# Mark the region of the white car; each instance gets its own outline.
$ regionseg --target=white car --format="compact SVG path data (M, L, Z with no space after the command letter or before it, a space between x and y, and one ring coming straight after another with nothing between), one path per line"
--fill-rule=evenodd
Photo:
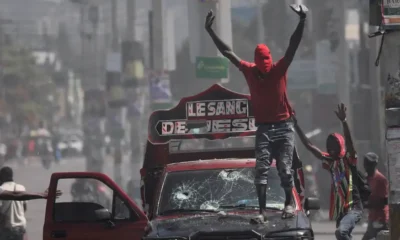
M71 152L80 154L83 150L83 140L78 136L73 135L64 138L58 143L58 147L65 156L65 152L67 155Z
M78 152L81 153L83 150L83 143L82 139L81 139L77 137L73 137L69 140L68 145L69 143L69 148L74 149Z

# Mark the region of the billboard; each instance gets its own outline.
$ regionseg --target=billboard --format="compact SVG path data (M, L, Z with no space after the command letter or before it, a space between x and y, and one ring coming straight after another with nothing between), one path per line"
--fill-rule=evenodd
M120 73L118 72L107 72L106 79L106 86L108 105L111 108L120 108L126 106L127 102L125 91L121 80Z
M122 43L122 77L124 86L129 87L133 87L133 88L137 87L139 81L141 81L144 77L144 64L143 66L144 58L143 45L137 41L126 41Z

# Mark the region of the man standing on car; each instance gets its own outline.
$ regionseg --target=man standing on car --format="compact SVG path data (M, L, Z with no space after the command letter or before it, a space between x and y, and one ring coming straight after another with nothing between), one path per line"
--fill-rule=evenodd
M368 200L367 207L369 211L368 222L368 227L366 232L363 238L365 240L375 239L380 231L388 229L389 213L388 198L389 186L387 178L377 169L377 166L379 158L375 153L369 152L364 157L364 167L367 174L367 180L371 190L371 194Z
M239 58L228 45L221 40L212 29L212 25L215 18L211 10L206 17L205 28L221 53L227 58L244 74L250 91L252 105L257 128L256 139L256 174L254 182L256 186L260 210L260 216L259 220L262 222L266 221L266 195L268 179L268 173L273 159L275 158L279 163L279 174L281 178L281 184L285 191L286 196L285 207L283 211L282 218L294 217L294 210L292 202L293 175L292 166L292 162L295 136L293 123L291 116L293 112L287 97L287 70L294 57L302 38L306 17L306 7L300 5L297 8L291 5L292 10L299 14L300 20L296 29L290 39L289 46L284 57L275 63L273 63L270 50L265 44L258 44L255 49L254 58L254 63L247 62Z
M330 134L327 139L326 143L327 153L323 152L311 143L299 126L295 119L295 128L301 141L310 152L316 157L322 161L323 168L330 172L332 181L331 191L330 212L330 220L336 220L336 228L335 235L338 240L345 240L352 239L352 232L355 226L360 220L362 216L363 207L358 187L355 183L356 177L353 173L352 168L357 166L357 155L352 140L346 117L346 107L342 103L335 112L338 118L342 123L344 133L344 137L337 133Z

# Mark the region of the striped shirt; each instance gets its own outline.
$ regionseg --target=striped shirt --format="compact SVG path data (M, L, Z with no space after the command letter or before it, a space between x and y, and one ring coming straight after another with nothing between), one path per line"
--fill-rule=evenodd
M327 170L331 173L332 183L331 187L330 206L330 210L329 215L331 220L335 220L339 218L360 203L360 198L357 187L355 185L353 180L353 176L352 172L350 168L350 164L356 166L357 164L357 155L353 156L349 153L345 153L347 154L337 160L331 161L327 160L323 160L323 168Z

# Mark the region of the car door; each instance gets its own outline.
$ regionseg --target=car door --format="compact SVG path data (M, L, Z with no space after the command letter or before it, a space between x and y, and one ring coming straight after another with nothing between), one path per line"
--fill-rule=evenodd
M45 221L43 231L43 240L55 240L59 239L68 240L107 240L111 239L128 240L140 240L144 233L149 220L141 209L122 191L118 185L107 176L101 173L77 172L70 172L66 173L54 173L51 178L46 208ZM56 195L57 190L62 190L62 195L57 198Z

